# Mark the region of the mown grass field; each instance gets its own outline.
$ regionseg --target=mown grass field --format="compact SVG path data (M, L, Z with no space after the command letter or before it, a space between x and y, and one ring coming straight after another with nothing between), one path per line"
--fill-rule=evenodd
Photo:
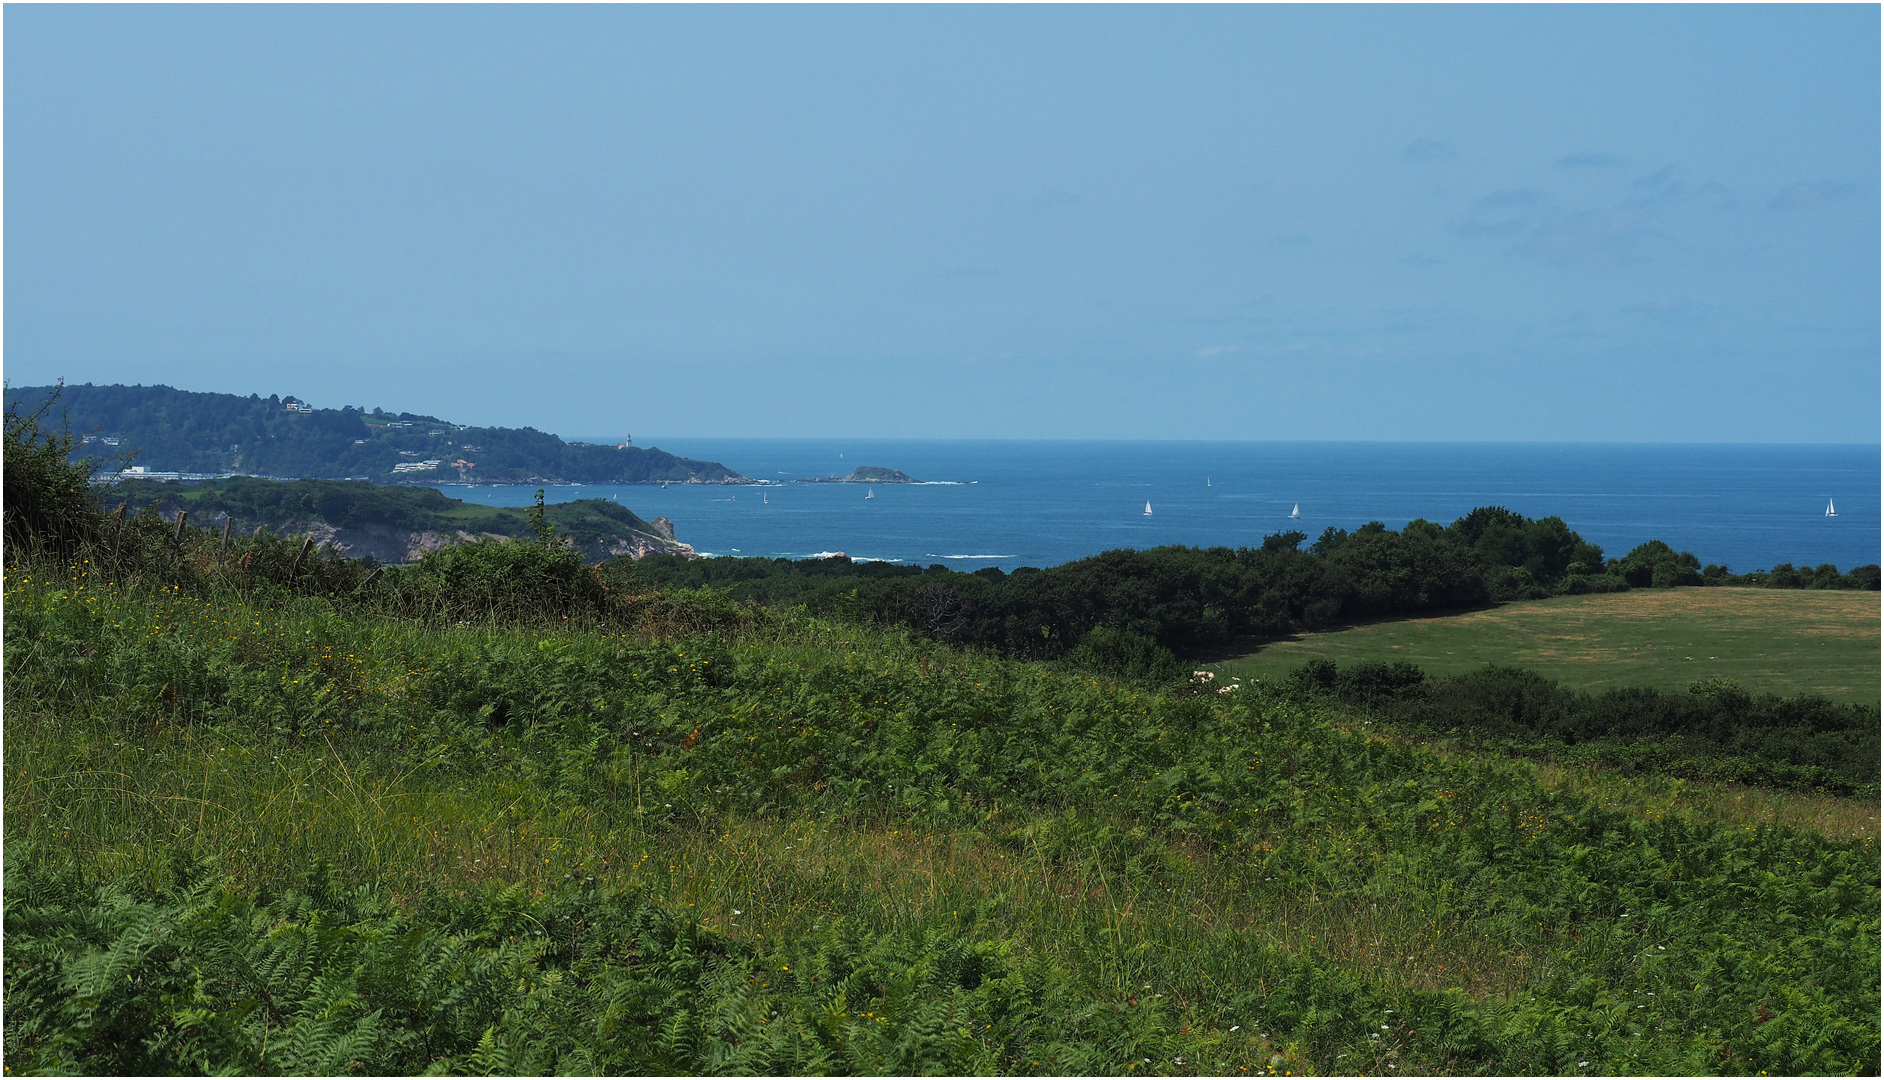
M943 1072L1284 1075L1869 1072L1878 1068L1878 845L1838 804L1577 774L1378 736L1286 691L1144 694L1048 667L982 658L895 633L777 613L712 632L660 638L613 628L439 625L347 614L318 598L266 602L101 581L84 569L10 572L5 584L8 1065L56 1071Z
M1837 701L1877 704L1880 693L1880 594L1874 592L1818 591L1741 588L1680 588L1568 597L1505 604L1492 609L1435 617L1386 621L1274 642L1251 654L1205 666L1229 676L1279 678L1309 659L1410 661L1434 676L1462 674L1489 663L1531 668L1573 687L1590 690L1637 685L1681 691L1702 678L1735 678L1751 691L1785 695L1817 693Z

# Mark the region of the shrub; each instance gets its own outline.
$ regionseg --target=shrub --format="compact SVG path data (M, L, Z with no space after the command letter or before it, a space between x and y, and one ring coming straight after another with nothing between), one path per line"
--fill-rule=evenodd
M586 565L578 553L565 544L486 539L464 543L427 553L416 565L387 572L385 584L376 590L376 604L386 611L404 616L459 622L549 621L577 615L599 617L608 613L611 590L597 570Z
M1130 684L1151 688L1173 684L1185 678L1185 669L1172 652L1148 638L1127 631L1101 626L1089 631L1064 658L1068 665L1086 669Z
M56 389L43 403L27 411L17 401L7 404L4 415L4 536L9 559L16 561L42 552L63 559L72 557L83 547L96 542L100 535L100 514L89 482L92 466L90 459L73 462L69 457L76 443L68 428L51 428L44 419L59 397Z
M1879 715L1875 708L1837 703L1816 695L1788 697L1748 693L1731 679L1697 681L1686 694L1672 694L1645 687L1616 688L1592 694L1572 689L1531 670L1492 666L1461 676L1431 680L1413 663L1359 663L1340 670L1332 661L1314 660L1294 670L1296 685L1371 709L1384 720L1424 731L1515 742L1511 749L1554 753L1568 747L1583 747L1591 759L1631 771L1669 773L1697 779L1729 779L1787 787L1818 788L1844 793L1876 791L1879 780Z

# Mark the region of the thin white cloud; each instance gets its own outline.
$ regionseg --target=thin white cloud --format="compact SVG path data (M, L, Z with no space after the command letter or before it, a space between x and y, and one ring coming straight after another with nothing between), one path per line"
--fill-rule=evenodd
M1625 205L1604 209L1550 214L1517 247L1517 251L1560 265L1610 265L1639 261L1643 241L1660 234L1648 224L1648 212L1639 207Z
M1610 265L1635 261L1642 257L1642 242L1660 234L1650 225L1657 199L1652 195L1605 208L1574 210L1557 205L1551 198L1533 188L1498 190L1476 200L1469 215L1454 227L1455 234L1465 238L1508 237L1514 241L1509 251L1559 265Z
M1855 185L1827 180L1798 182L1781 190L1768 204L1770 209L1783 210L1817 207L1843 198L1856 190Z
M1406 160L1422 162L1449 160L1459 157L1459 153L1449 141L1423 137L1414 140L1401 149L1399 156Z
M1610 168L1624 165L1624 160L1616 155L1590 151L1585 151L1567 155L1558 159L1556 163L1560 167L1577 169L1586 168Z

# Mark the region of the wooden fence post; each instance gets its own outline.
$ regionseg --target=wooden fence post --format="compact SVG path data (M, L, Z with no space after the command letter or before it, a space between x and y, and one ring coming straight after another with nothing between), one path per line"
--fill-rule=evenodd
M233 516L225 518L225 525L222 531L221 540L218 553L218 565L223 564L226 560L226 555L233 524Z

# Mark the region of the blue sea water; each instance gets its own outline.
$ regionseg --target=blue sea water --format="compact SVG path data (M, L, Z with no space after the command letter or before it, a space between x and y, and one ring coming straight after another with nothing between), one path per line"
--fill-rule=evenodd
M1741 572L1781 564L1852 566L1880 562L1880 454L1878 446L1825 445L948 441L673 438L647 441L675 454L720 462L766 486L671 485L563 486L547 489L550 502L597 497L617 499L644 518L669 517L682 540L709 554L801 558L842 550L850 556L956 568L1050 566L1115 548L1169 544L1251 546L1270 533L1298 529L1312 540L1330 525L1350 530L1375 519L1397 529L1416 517L1446 524L1477 506L1497 504L1531 517L1557 515L1613 558L1652 538ZM897 468L927 483L916 485L807 484L797 479L848 473L860 464ZM528 506L535 487L439 485L449 495L485 505ZM1828 500L1835 500L1838 517L1824 516Z

